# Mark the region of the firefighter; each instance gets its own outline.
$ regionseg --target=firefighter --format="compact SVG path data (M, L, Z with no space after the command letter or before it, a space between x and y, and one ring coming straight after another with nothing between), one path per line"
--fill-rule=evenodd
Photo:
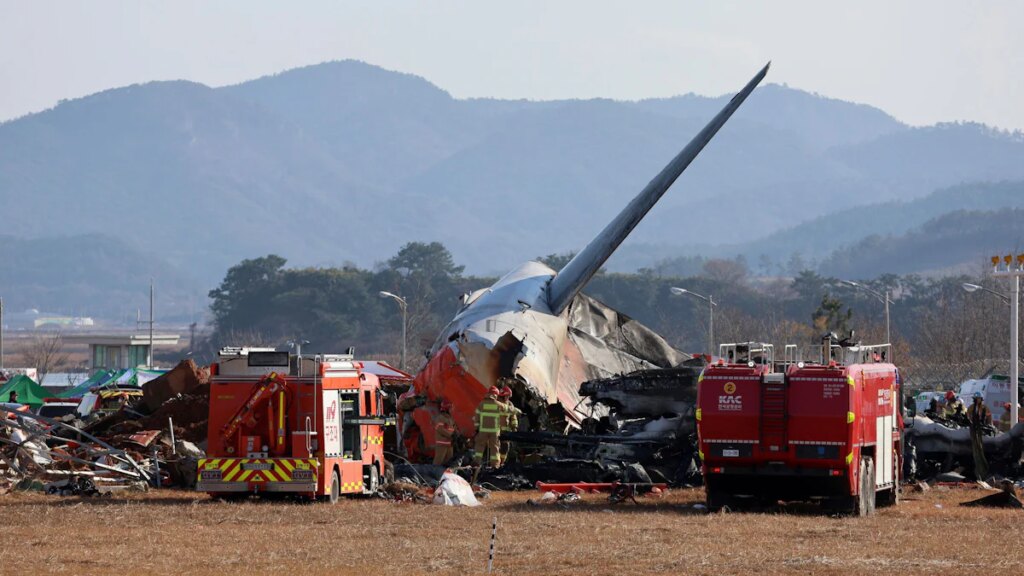
M962 420L966 414L966 410L963 401L959 399L955 393L950 390L945 393L946 404L944 411L944 418L955 421Z
M999 426L1000 430L1005 431L1009 431L1011 428L1011 405L1008 401L1001 406L1005 409L1004 410L1000 417L999 422Z
M452 403L447 400L442 400L440 404L440 410L435 420L435 428L434 465L445 465L453 457L453 450L452 445L453 437L456 431L455 422L451 414Z
M972 404L967 412L972 444L972 450L975 466L975 476L977 480L984 480L988 478L988 463L984 452L983 441L986 426L990 426L992 422L992 416L988 407L984 405L981 391L973 393Z
M930 419L935 420L941 417L941 408L939 402L937 398L934 397L930 399L928 408L925 410L924 415Z
M477 407L475 415L475 420L477 431L474 443L474 463L480 466L486 453L489 465L497 468L500 464L500 442L501 418L504 413L504 407L499 401L500 390L495 386L491 386L487 394Z
M507 383L500 389L499 400L505 412L501 419L501 433L518 430L519 424L518 417L521 413L514 405L511 400L512 390ZM510 449L510 442L503 439L500 443L500 463L505 463Z

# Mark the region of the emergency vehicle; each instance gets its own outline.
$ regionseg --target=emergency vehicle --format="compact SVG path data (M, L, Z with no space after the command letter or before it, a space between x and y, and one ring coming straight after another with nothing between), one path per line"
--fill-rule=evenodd
M818 363L797 360L794 346L786 346L786 358L776 363L771 345L739 345L721 355L725 358L706 367L698 382L697 424L699 448L709 510L753 504L801 500L817 501L832 509L863 515L871 514L877 504L893 504L898 501L902 456L902 398L897 367L885 360L889 346L838 346L830 337L823 342Z
M224 348L211 370L207 457L199 460L197 490L224 497L272 493L338 501L340 495L371 494L376 492L385 466L383 443L386 425L393 425L395 420L384 416L380 380L350 354L296 356L270 349Z

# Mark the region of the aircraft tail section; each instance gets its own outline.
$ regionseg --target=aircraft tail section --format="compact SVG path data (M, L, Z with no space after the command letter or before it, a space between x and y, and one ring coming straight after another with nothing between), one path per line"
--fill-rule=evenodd
M563 267L551 281L548 287L548 298L552 312L557 315L564 311L583 287L604 264L611 255L738 108L765 76L769 68L770 62L746 84L728 103L646 187L588 245Z

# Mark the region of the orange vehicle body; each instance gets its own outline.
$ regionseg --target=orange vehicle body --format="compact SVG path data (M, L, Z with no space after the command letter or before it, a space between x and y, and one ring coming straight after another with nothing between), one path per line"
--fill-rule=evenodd
M334 501L342 494L367 494L375 491L385 466L383 443L386 426L394 421L385 417L379 379L375 374L364 371L362 363L347 355L295 356L266 350L226 349L211 370L207 457L199 460L197 490L216 495L272 493L285 493L308 497L327 497Z
M902 422L899 375L895 365L869 357L847 365L832 361L825 364L791 363L787 365L724 363L708 365L698 383L698 441L709 506L713 508L755 501L813 500L843 508L859 506L861 500L871 500L866 509L873 510L875 501L886 503L897 501L902 463Z

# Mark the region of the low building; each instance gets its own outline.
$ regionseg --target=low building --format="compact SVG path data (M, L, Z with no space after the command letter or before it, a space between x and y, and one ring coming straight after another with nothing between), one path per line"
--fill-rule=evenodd
M102 370L119 370L147 366L150 344L150 336L146 334L113 335L109 334L67 334L63 336L65 342L87 344L89 348L89 371ZM153 334L152 339L153 348L177 346L181 336L170 334Z

